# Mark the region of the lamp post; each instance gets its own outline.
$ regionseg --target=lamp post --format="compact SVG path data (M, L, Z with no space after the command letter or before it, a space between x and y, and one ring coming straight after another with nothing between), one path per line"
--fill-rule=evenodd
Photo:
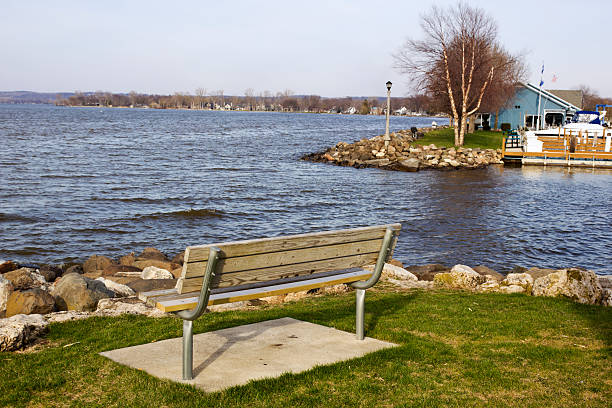
M385 150L388 146L390 141L389 130L390 104L390 92L392 84L391 80L386 82L387 92L387 99L386 120L386 129L385 133L384 142Z

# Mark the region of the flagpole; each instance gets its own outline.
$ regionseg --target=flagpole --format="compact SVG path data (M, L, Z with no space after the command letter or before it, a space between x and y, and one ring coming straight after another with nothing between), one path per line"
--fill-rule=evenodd
M543 81L544 63L543 61L541 73L541 78L539 86L538 105L537 120L536 131L541 129L540 128L540 119L541 115L540 110L542 89Z

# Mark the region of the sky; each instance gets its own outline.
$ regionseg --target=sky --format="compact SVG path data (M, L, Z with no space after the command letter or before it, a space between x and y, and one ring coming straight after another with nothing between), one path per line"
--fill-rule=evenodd
M0 91L25 90L47 92L93 91L158 93L193 92L204 87L208 93L222 89L226 95L242 95L250 87L257 93L290 90L296 94L315 94L328 97L385 95L387 80L393 81L392 96L405 96L411 94L408 78L394 69L392 56L408 38L421 39L420 19L434 4L441 7L455 5L457 1L363 1L359 0L257 1L169 1L1 0L0 15ZM483 8L498 23L500 43L511 53L524 53L531 83L539 84L541 67L544 62L544 89L573 89L585 84L603 96L612 96L612 83L607 67L612 66L612 43L607 33L612 13L612 1L606 0L585 6L575 1L551 0L468 0L467 4Z

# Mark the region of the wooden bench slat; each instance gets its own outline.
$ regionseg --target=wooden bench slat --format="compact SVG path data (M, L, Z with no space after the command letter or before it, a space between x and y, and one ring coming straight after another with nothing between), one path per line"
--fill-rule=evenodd
M351 272L319 278L302 281L274 285L250 289L211 294L209 299L208 306L212 305L228 303L253 299L276 295L313 289L337 284L354 282L367 279L371 276L372 272L364 270L360 270ZM171 312L195 308L199 298L199 292L191 292L166 297L162 300L157 300L155 306L159 309L165 312Z
M218 260L218 270L222 270L223 274L280 266L299 264L325 259L332 259L355 255L372 253L377 255L381 246L381 239L372 240L348 243L330 245L322 247L298 249L291 249L279 252L249 255ZM182 276L186 279L203 276L205 272L207 261L201 262L190 262L185 269Z
M375 263L379 253L372 253L310 262L294 265L286 265L260 269L239 273L221 274L213 278L213 288L220 288L261 282L289 277L314 274L315 273L354 268ZM178 283L179 292L183 293L198 290L202 284L202 277L195 277L197 278L180 279Z
M254 254L269 253L273 252L322 246L375 239L382 239L388 226L399 232L401 228L401 224L389 224L377 226L358 228L347 230L328 231L324 232L267 238L213 244L187 247L185 255L185 263L207 261L210 247L219 247L223 252L223 256L228 258Z

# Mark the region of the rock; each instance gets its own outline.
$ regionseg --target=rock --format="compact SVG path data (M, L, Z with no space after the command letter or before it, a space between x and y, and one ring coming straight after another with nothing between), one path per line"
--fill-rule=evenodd
M24 267L24 268L17 269L6 273L2 276L12 282L14 290L25 290L33 288L40 287L45 285L46 281L43 276L38 273L33 269Z
M99 300L114 297L114 292L108 289L102 282L90 279L81 275L74 273L65 275L57 281L52 289L51 293L55 298L59 310L91 311L95 309Z
M390 160L385 158L386 159L381 159L365 160L364 163L373 166L385 166L390 164Z
M321 292L322 294L331 295L341 294L346 293L351 291L351 288L346 284L336 284L338 285L328 286L321 288Z
M14 289L13 285L12 285L11 281L0 275L0 318L4 317L8 300L10 296Z
M102 270L101 276L111 276L116 274L120 272L133 272L140 273L142 270L139 268L134 266L119 264L115 264L107 266L103 271Z
M92 316L92 312L82 311L78 311L73 310L69 311L62 311L50 313L44 315L45 319L50 323L62 322L69 321L80 320L88 318Z
M136 280L125 284L137 293L150 291L164 289L170 289L175 287L177 280L175 279L150 279L146 280L142 279Z
M234 310L244 310L249 308L249 306L252 306L252 301L241 301L237 302L234 302L208 306L206 310L210 312L220 312ZM260 304L264 302L259 302ZM259 303L255 302L253 303Z
M53 312L55 309L55 300L48 292L39 288L35 288L24 291L13 291L7 302L6 311L6 316L9 317L21 314L44 314Z
M603 288L602 291L601 305L610 307L611 305L612 307L612 289L608 288Z
M46 264L42 265L39 269L39 273L44 277L47 282L52 282L58 277L62 276L63 272L61 268L54 266Z
M485 278L466 265L455 265L449 273L440 273L434 276L434 283L440 285L462 289L476 289L480 284L485 282Z
M390 259L388 263L392 265L399 266L397 267L404 268L403 263L401 261L394 259Z
M167 314L156 308L147 305L143 302L133 297L129 298L109 299L101 299L98 303L97 310L93 313L97 316L117 316L125 314L140 315L151 317L160 317L167 316Z
M171 272L165 269L158 268L154 266L149 266L144 269L141 273L141 278L146 280L147 279L173 279L174 277Z
M532 292L534 296L548 296L557 297L562 296L581 303L592 304L599 303L602 297L602 290L600 286L596 275L591 271L573 268L571 269L563 269L539 278L535 280Z
M127 285L117 283L111 280L103 278L104 277L100 277L96 279L102 282L107 288L115 293L115 297L126 297L135 296L136 293Z
M284 302L288 302L297 301L301 300L307 297L309 297L309 291L298 291L300 292L295 292L287 293L284 298Z
M147 259L143 260L136 260L133 266L134 266L143 270L149 267L155 267L160 269L164 269L169 271L182 267L178 264L175 264L168 261L165 261L153 259Z
M184 259L185 251L182 252L174 256L171 261L173 263L178 264L182 266L184 262Z
M15 262L11 261L5 261L1 263L0 264L0 274L2 274L18 269L19 267Z
M169 261L167 257L160 251L155 248L150 247L146 247L142 252L136 259L137 261L140 260L156 260L168 262Z
M416 172L419 170L420 166L420 162L418 159L414 158L408 158L410 159L400 161L399 164L402 170L403 170L411 172Z
M404 268L416 276L419 280L428 281L433 281L435 275L439 273L445 272L449 272L450 268L440 264L428 264L424 265L412 265Z
M9 318L0 319L0 352L7 351L14 351L24 348L35 340L47 330L48 322L44 319L42 315L16 315Z
M135 256L133 252L129 254L121 257L119 259L119 264L122 265L133 266L135 261Z
M400 280L405 280L416 281L419 279L414 274L403 268L387 263L385 263L381 276L388 278ZM373 270L375 266L369 266L363 269Z
M534 279L530 274L526 273L509 273L506 277L500 284L500 291L504 293L514 293L523 292L529 295L532 293L532 288L534 283ZM514 287L522 288L520 290Z
M477 291L485 293L499 292L500 290L500 283L493 275L489 275L492 277L488 279L477 287Z
M558 271L554 269L539 268L537 267L533 267L526 270L526 273L528 273L532 276L534 280L538 278L546 276L552 273L554 273Z
M489 275L495 279L499 281L500 281L504 279L504 275L494 270L483 265L480 265L473 268L473 270L484 276Z
M77 264L71 266L66 269L63 275L65 275L73 273L79 274L83 274L84 272L83 268L81 264Z
M597 277L601 288L604 289L612 289L612 275L600 275Z
M182 274L183 268L181 267L174 269L170 271L173 276L173 277L179 279Z
M84 273L94 273L97 271L102 271L110 265L115 264L115 261L107 257L98 255L92 255L82 266Z

